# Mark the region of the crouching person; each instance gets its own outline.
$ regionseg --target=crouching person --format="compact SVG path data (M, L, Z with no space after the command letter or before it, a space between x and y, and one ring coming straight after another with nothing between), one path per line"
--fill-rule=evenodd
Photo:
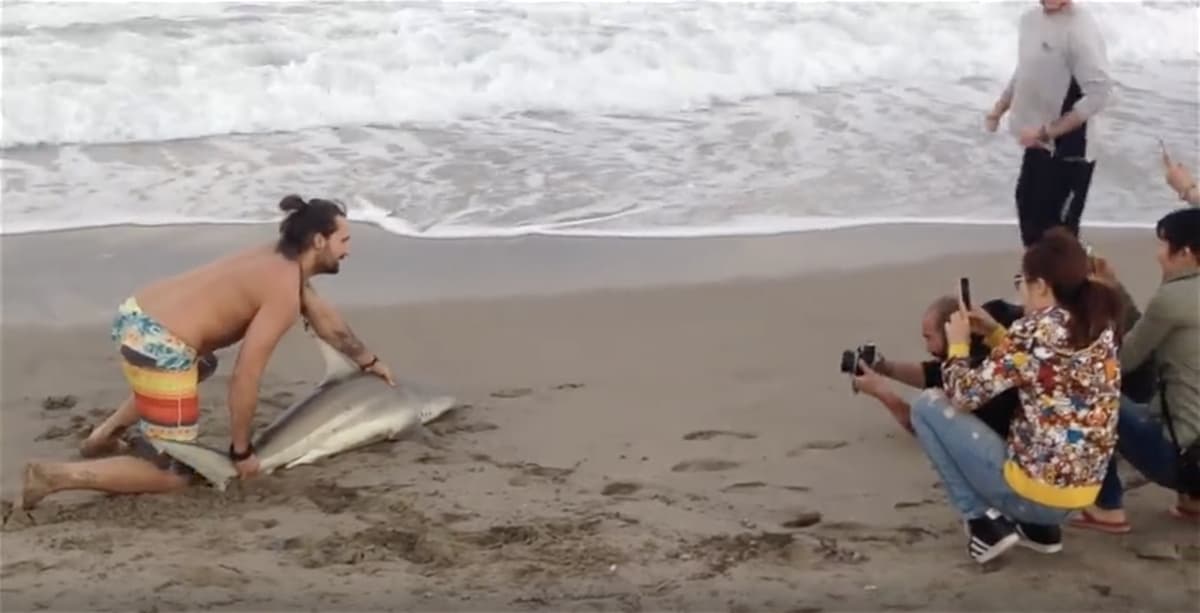
M1184 208L1169 213L1158 221L1156 232L1159 243L1157 257L1162 273L1162 281L1141 316L1123 339L1119 355L1122 368L1126 373L1145 364L1154 365L1159 373L1159 392L1146 404L1122 397L1118 425L1118 454L1152 482L1177 493L1177 502L1169 511L1178 518L1200 523L1200 208ZM1114 457L1094 507L1081 512L1070 524L1078 527L1116 534L1129 533L1131 529L1123 505L1123 487ZM1100 272L1106 281L1121 289L1111 269L1106 264Z
M1006 331L981 310L955 312L947 324L948 358L943 365L944 393L927 390L914 403L911 422L921 445L942 480L949 499L966 524L969 556L981 564L990 561L1018 543L1049 553L1062 547L1041 533L1049 527L1057 532L1073 511L1086 508L1095 501L1114 449L1121 377L1117 359L1119 297L1113 288L1089 279L1089 259L1082 245L1068 232L1057 227L1048 231L1023 254L1019 284L1025 314ZM1020 405L1006 441L971 413L987 400L1012 387L1017 389ZM976 367L969 364L969 340L972 326L990 338L993 351Z
M886 378L914 388L923 389L942 389L942 362L947 358L946 325L950 318L960 307L959 298L947 294L937 298L928 306L921 319L921 331L926 349L932 359L921 361L893 361L880 354L873 365L859 363L863 374L856 376L853 381L854 389L878 400L891 414L901 427L913 435L910 404L889 388ZM985 403L973 413L1003 438L1007 436L1010 424L1018 404L1016 390L1008 390ZM996 299L980 305L986 313L1007 327L1019 317L1019 309L1002 300ZM972 335L969 352L972 365L976 365L991 353L985 339L979 335Z

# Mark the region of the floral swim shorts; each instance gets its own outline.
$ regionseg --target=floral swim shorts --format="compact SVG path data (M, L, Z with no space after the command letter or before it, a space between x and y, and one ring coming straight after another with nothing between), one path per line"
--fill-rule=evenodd
M200 378L200 361L196 350L182 341L156 320L143 312L135 299L131 296L121 304L112 324L111 337L118 345L124 374L133 391L135 406L140 418L139 427L144 437L190 442L197 438L199 417L198 386Z

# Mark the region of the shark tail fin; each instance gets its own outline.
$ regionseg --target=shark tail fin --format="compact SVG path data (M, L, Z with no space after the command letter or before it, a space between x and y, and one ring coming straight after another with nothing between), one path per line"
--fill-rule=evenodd
M151 439L151 444L159 451L186 465L208 481L219 491L225 491L229 482L237 476L237 471L232 461L225 454L200 444L156 439Z

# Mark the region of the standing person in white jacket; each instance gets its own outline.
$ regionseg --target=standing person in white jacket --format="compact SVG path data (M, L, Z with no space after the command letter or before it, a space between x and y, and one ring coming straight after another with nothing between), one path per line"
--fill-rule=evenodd
M986 129L995 132L1004 113L1009 113L1009 129L1024 150L1015 196L1022 242L1027 247L1035 242L1047 228L1062 225L1078 236L1083 209L1095 164L1089 157L1087 122L1108 105L1114 85L1110 75L1105 42L1093 16L1073 0L1040 0L1040 6L1023 13L1019 23L1019 57L1014 73L1004 91L986 118Z

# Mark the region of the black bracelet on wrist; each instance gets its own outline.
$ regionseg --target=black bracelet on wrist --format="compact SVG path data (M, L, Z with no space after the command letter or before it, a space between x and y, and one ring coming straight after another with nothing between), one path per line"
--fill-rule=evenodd
M236 453L234 444L231 442L229 449L229 456L233 461L238 462L245 460L254 455L255 451L253 444L251 443L247 446L246 450L241 453Z
M378 355L375 355L372 360L367 363L363 365L360 365L360 369L365 371L375 365L379 360Z

